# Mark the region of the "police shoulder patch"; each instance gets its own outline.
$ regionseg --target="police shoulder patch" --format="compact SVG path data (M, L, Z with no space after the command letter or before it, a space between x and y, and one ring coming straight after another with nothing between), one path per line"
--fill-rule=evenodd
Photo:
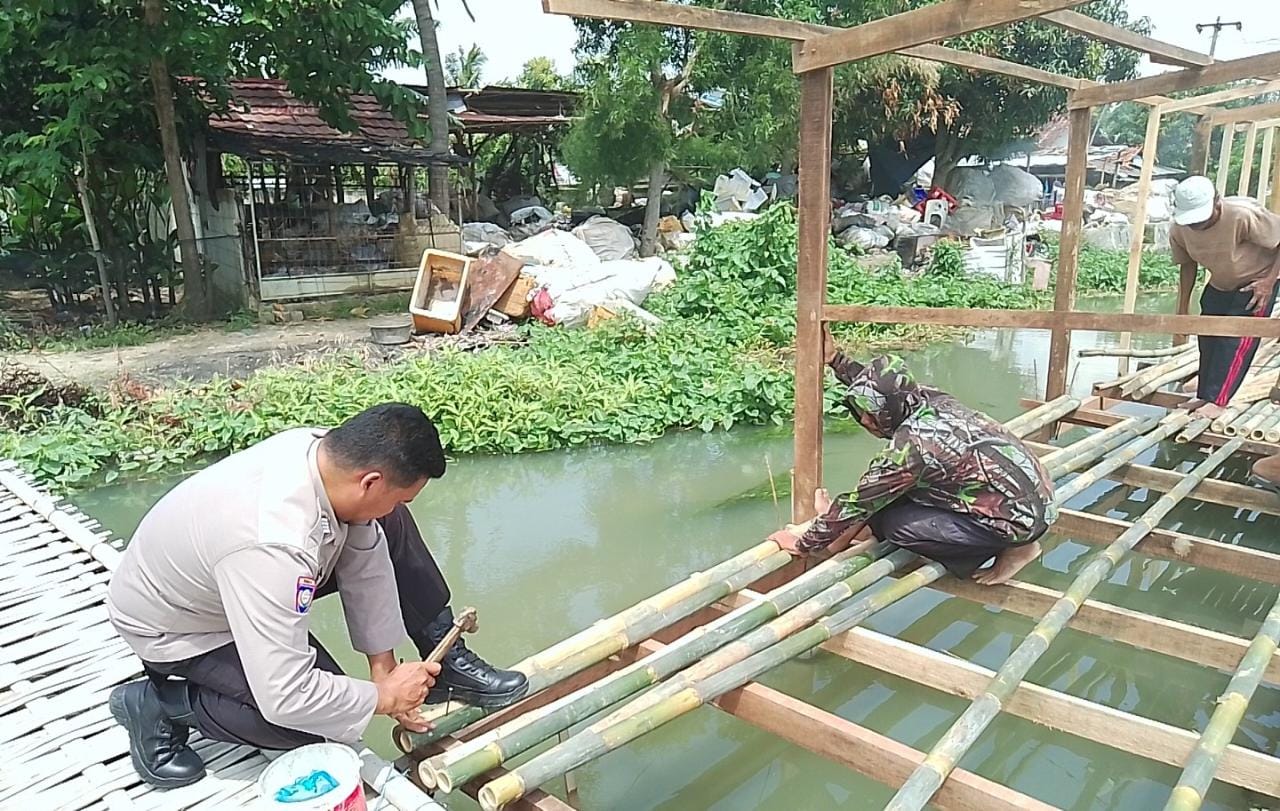
M316 584L315 578L308 576L300 576L297 580L295 596L295 610L300 614L307 614L315 596Z

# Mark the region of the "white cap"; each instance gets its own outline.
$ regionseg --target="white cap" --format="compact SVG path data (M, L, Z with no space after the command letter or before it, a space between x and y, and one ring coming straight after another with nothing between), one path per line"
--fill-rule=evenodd
M1191 176L1180 182L1175 188L1173 198L1173 219L1176 224L1186 226L1199 224L1208 220L1213 216L1216 193L1214 183L1204 176Z

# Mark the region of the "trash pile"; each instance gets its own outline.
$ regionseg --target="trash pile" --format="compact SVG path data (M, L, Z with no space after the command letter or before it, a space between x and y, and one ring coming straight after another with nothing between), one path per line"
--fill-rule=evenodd
M1085 226L1082 236L1087 244L1106 250L1127 252L1131 248L1132 234L1131 224L1137 209L1138 185L1134 184L1120 189L1085 190ZM1169 252L1169 236L1172 225L1172 193L1178 181L1170 179L1152 181L1148 200L1144 243L1161 252ZM1059 222L1061 218L1061 206L1054 208Z

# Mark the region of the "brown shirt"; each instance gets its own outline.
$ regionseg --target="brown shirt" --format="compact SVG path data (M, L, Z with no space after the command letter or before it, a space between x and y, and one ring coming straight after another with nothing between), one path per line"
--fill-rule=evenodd
M1236 291L1267 274L1276 263L1280 249L1280 216L1268 211L1250 198L1233 197L1222 200L1222 214L1218 222L1209 228L1198 230L1188 226L1173 226L1170 235L1172 258L1176 264L1183 265L1193 262L1207 269L1210 274L1209 282L1214 288L1226 292Z
M316 669L316 655L308 640L311 601L319 584L334 577L353 646L367 655L388 651L407 638L385 537L376 522L363 525L343 524L333 513L315 463L320 430L298 429L284 432L206 468L173 488L144 516L111 581L107 601L110 618L118 633L144 661L168 662L191 658L234 641L257 706L270 723L352 744L362 735L376 707L377 691L373 683Z

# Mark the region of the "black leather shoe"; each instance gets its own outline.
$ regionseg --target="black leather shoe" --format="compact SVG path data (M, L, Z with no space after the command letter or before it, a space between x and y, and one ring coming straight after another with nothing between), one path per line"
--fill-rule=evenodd
M441 661L441 672L426 699L426 704L438 704L453 700L486 709L497 709L513 703L524 697L528 689L528 683L525 675L516 671L498 669L486 662L467 647L460 637ZM429 644L420 647L421 656L427 656L453 625L452 609L446 608L432 623L426 631Z
M193 718L187 682L181 681L168 681L159 689L148 679L117 686L109 696L109 708L116 721L128 731L131 759L135 769L145 782L160 788L177 788L195 783L206 775L202 759L186 744Z

